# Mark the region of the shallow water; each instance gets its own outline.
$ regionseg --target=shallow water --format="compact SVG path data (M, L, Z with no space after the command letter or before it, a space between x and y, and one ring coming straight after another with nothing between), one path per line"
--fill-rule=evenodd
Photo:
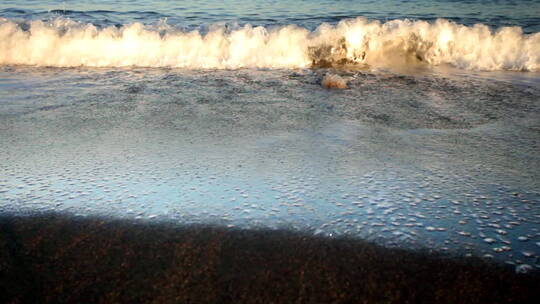
M106 215L147 219L176 219L183 222L211 222L233 226L287 227L331 235L349 234L391 243L488 253L509 261L518 259L533 262L538 251L540 212L538 174L539 87L497 81L450 78L430 75L405 76L388 73L341 72L349 81L350 89L333 91L322 88L319 83L326 70L207 71L137 69L116 70L4 68L2 72L2 137L3 171L7 173L2 180L3 212L57 211L83 215ZM503 246L509 251L494 253Z
M5 60L0 69L0 213L26 213L53 211L83 216L96 215L194 223L215 223L228 226L286 228L333 236L345 234L375 240L388 245L403 245L493 256L496 260L536 265L540 251L540 146L540 76L534 70L540 59L511 51L529 43L532 51L537 46L536 19L530 13L537 2L517 2L512 12L505 15L511 2L482 2L483 12L469 22L465 13L480 2L411 1L392 8L402 15L377 8L383 4L343 1L331 6L324 2L298 2L294 4L253 2L219 8L204 1L180 11L167 2L137 3L98 1L83 4L36 1L12 2L0 3L3 29L11 27L10 41L30 41L32 37L45 37L45 49L22 48L22 52L11 52L11 45L0 41L0 56ZM475 21L497 27L508 25L521 26L525 33L507 32L523 44L507 42L510 57L484 52L479 58L425 50L422 62L411 62L401 53L383 52L388 64L379 67L374 61L339 63L349 53L330 52L330 64L313 68L314 58L298 50L298 57L278 52L251 62L251 56L231 57L235 52L220 53L211 66L184 66L162 56L169 51L132 57L127 53L110 53L82 48L73 56L52 56L44 50L55 43L86 40L70 40L92 25L99 34L118 22L116 41L146 43L154 37L161 46L166 33L175 33L169 43L197 28L205 38L210 24L238 22L237 32L248 33L243 23L273 27L294 24L312 43L322 21L334 23L322 37L330 39L344 30L337 21L361 15L369 18L352 21L355 29L368 25L385 27L385 19L409 17L429 21L441 16L467 25L442 21L435 23L393 22L408 35L423 27L436 34L440 26L475 34L482 33ZM320 86L326 74L338 75L347 82L348 90L329 90ZM121 29L133 29L131 22L144 22L129 40ZM506 71L527 63L531 72ZM235 27L222 31L225 41L233 36ZM263 34L261 51L272 40ZM32 27L40 28L42 36L30 34ZM45 23L29 23L29 19L45 19ZM168 17L167 25L159 24L159 18ZM442 14L452 7L453 17ZM201 63L199 54L189 58ZM94 37L85 42L102 43ZM497 40L495 31L486 37Z

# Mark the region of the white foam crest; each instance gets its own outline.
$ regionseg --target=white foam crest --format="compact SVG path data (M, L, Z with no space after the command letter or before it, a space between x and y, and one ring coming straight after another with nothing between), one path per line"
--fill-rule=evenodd
M232 69L245 67L266 68L305 68L313 65L318 66L349 64L373 66L389 66L420 63L434 65L449 64L463 69L540 71L540 33L525 35L519 27L504 27L492 32L486 25L464 26L442 19L432 23L421 21L396 20L383 23L360 18L342 21L336 25L321 24L314 32L292 25L269 29L247 25L233 30L227 30L223 27L214 27L204 35L197 31L185 32L167 26L162 30L136 23L119 27L109 27L100 29L91 24L83 24L60 18L52 22L32 21L22 26L8 19L0 20L0 65L25 65L67 67L83 66L94 67L121 67L128 66Z

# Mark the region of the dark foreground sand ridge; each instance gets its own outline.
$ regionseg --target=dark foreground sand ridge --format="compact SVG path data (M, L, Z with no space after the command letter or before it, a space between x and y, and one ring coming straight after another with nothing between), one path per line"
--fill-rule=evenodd
M533 302L540 287L539 274L517 275L512 267L487 263L475 258L460 259L407 250L385 248L363 241L343 238L331 239L282 230L237 230L214 226L182 226L170 223L146 223L98 218L78 218L57 215L19 216L0 216L0 302L5 303L114 303L118 302L129 303L151 302L156 303L524 303Z

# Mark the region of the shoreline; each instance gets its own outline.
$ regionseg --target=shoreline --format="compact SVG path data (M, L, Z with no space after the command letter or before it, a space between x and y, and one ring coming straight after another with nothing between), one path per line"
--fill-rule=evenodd
M117 302L153 302L206 303L210 302L253 303L328 302L405 303L530 303L540 288L540 273L516 274L513 267L487 262L478 258L458 258L398 248L386 248L363 240L343 238L329 238L282 230L245 230L206 225L183 226L179 224L68 216L51 213L30 216L0 215L0 274L0 285L4 291L0 297L0 301L9 303Z

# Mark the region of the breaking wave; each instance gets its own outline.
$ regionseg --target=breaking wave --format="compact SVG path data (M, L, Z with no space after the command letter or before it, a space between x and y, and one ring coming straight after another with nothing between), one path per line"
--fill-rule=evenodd
M336 25L322 24L313 32L295 25L272 28L245 26L231 29L226 26L213 26L204 33L197 31L183 31L165 24L147 26L137 23L116 27L99 28L91 24L85 24L62 18L48 22L38 21L17 22L7 19L0 19L0 65L25 65L67 67L85 66L90 67L123 67L127 66L231 69L247 67L264 68L299 68L347 65L375 67L416 64L442 65L449 64L459 68L477 70L499 70L540 71L540 33L525 35L519 27L503 27L494 31L485 25L465 26L443 19L430 23L425 21L395 20L383 23L362 18L343 20Z

